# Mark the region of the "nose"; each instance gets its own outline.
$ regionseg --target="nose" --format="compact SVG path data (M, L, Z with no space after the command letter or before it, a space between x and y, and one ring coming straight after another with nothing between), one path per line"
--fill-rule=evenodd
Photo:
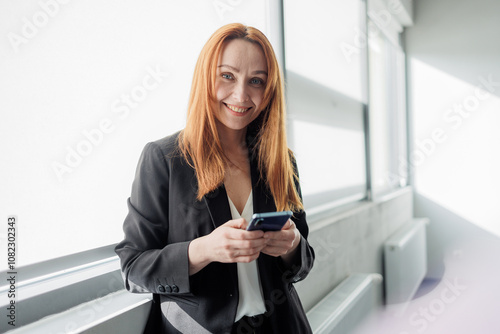
M233 92L233 98L234 98L236 102L245 102L249 100L249 95L247 89L248 89L245 83L243 82L239 82L235 84Z

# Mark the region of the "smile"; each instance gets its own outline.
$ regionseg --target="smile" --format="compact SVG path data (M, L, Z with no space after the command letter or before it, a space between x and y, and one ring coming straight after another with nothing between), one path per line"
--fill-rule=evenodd
M225 103L223 104L231 110L238 113L243 113L251 109L251 107L247 108L244 108L228 104Z

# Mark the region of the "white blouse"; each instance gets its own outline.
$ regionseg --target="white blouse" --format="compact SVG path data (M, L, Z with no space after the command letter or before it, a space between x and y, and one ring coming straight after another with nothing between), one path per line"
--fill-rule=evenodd
M259 274L257 264L255 260L249 263L237 263L238 282L239 292L239 301L236 315L235 322L239 320L244 316L252 316L265 313L266 311ZM251 191L242 213L240 214L231 200L228 194L228 199L231 211L232 219L244 218L248 222L250 222L253 212L253 206L252 191Z

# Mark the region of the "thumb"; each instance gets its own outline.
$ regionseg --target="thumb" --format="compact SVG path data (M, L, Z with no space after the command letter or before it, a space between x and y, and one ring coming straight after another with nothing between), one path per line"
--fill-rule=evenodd
M237 219L231 220L225 223L224 226L229 227L240 229L245 229L247 225L247 223L245 219L243 218L239 218Z
M294 222L290 219L288 219L288 220L284 225L282 228L282 230L286 230L292 228L292 224L294 224Z

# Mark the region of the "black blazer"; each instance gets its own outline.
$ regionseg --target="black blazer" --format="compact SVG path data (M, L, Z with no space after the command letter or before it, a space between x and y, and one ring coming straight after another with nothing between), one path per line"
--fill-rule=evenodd
M115 249L120 258L126 289L136 293L152 293L160 305L158 333L230 333L235 318L238 302L238 286L237 267L235 263L228 264L213 262L194 275L189 276L188 247L191 240L209 234L217 227L232 219L224 184L200 201L196 200L197 184L195 172L178 151L178 133L170 136L146 145L140 158L128 203L129 211L124 223L125 238ZM305 278L313 266L314 251L307 241L308 228L304 211L294 213L293 219L302 236L295 263L288 269L280 258L261 254L257 260L268 318L274 333L312 333L298 296L292 284ZM260 180L253 148L249 142L251 161L251 172L254 212L267 212L276 211L274 201L264 182Z

